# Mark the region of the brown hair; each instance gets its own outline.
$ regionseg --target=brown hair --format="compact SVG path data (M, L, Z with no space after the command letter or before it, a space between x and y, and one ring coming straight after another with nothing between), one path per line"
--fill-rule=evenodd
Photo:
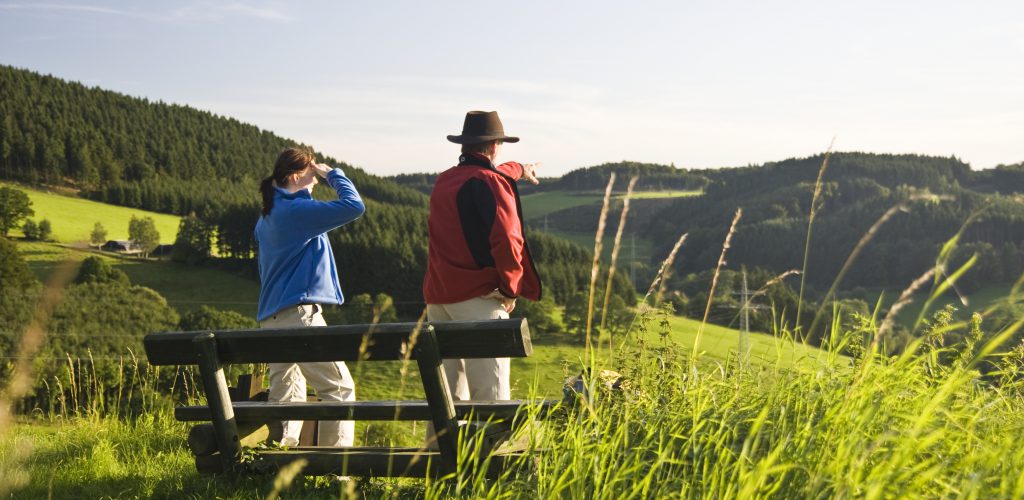
M461 149L462 154L470 154L477 153L484 154L488 152L492 144L500 141L496 140L495 140L478 143L470 144L462 144Z
M304 148L297 148L293 147L285 150L280 154L275 164L273 174L262 181L260 187L263 202L262 215L265 216L269 215L273 207L274 189L275 182L279 185L284 185L289 175L300 172L315 162L315 157L312 151Z

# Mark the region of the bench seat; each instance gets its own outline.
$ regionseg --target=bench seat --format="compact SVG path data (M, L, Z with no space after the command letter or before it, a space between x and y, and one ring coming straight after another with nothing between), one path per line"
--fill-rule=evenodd
M283 403L265 402L231 402L237 423L262 422L270 420L373 420L378 421L401 420L431 420L429 404L424 400L408 400L394 401L379 400L373 401L339 402L331 401ZM521 408L539 406L540 416L546 415L560 402L556 400L529 401L521 400L505 401L471 401L454 403L456 419L465 420L472 417L476 420L499 419L512 419ZM211 421L212 415L209 406L184 406L175 408L175 418L180 421Z
M190 429L188 440L200 472L236 472L246 470L279 468L300 459L307 462L301 473L309 475L332 474L355 476L439 476L460 471L459 435L479 437L479 456L468 462L486 466L483 473L491 477L522 458L522 454L498 452L497 446L511 430L518 410L535 411L546 417L558 406L558 401L452 401L442 359L528 357L533 351L526 319L510 319L306 327L282 329L236 330L150 333L142 340L151 365L197 365L208 405L179 407L175 411L177 420L201 422ZM393 361L416 362L426 400L280 403L233 401L225 380L224 365L239 363L296 363L327 361ZM434 425L437 451L384 447L259 449L250 459L242 450L268 435L270 425L281 420L425 420ZM486 420L501 420L496 425L482 424ZM459 420L475 420L464 427Z

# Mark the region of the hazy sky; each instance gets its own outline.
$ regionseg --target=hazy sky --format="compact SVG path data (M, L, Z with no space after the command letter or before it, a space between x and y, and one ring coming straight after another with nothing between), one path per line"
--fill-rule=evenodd
M385 2L19 1L0 0L0 62L133 95L188 105L251 123L381 175L447 169L457 158L457 147L444 138L460 131L464 113L472 109L499 110L507 132L523 139L503 149L503 159L544 162L544 174L554 176L575 168L626 159L695 168L744 165L820 153L835 136L836 150L956 155L978 168L1024 161L1024 1L881 1L733 2L725 1L621 2L588 1L504 2Z

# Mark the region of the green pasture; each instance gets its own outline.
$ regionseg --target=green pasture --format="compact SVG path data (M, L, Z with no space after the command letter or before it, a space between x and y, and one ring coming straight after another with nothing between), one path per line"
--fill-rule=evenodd
M976 312L982 312L994 304L1005 300L1010 294L1012 283L998 283L984 286L978 289L965 294L966 305L961 301L961 297L952 289L948 290L930 304L926 317L948 305L953 305L958 311L957 316L966 319ZM912 303L899 312L897 317L901 324L909 325L916 320L929 297L928 293L921 293L915 295ZM891 292L893 298L898 296L899 292Z
M699 190L667 190L665 191L634 191L632 194L632 198L637 199L650 199L673 198L699 196L703 194L703 191ZM625 195L617 195L616 198L621 198Z
M547 191L528 195L522 197L523 212L526 219L531 219L569 208L592 204L601 205L603 198L603 193L564 191L558 190L556 191ZM684 197L701 195L702 191L670 191L636 191L631 196L636 199L654 199ZM622 199L625 194L614 194L613 199Z
M260 287L256 281L239 276L233 273L213 268L194 266L170 261L118 256L113 254L66 247L50 243L34 242L18 242L19 251L40 280L45 281L60 261L73 257L83 258L90 255L98 255L128 275L132 283L154 289L167 299L168 303L180 313L185 313L206 305L219 309L235 311L249 317L255 317Z
M601 204L603 196L599 194L585 193L576 193L561 191L548 191L521 197L524 218L529 219L539 217L561 210L578 206L594 204Z
M935 313L948 305L952 305L956 310L955 317L964 320L969 319L974 312L982 313L995 304L1006 301L1010 294L1012 287L1011 282L989 284L964 293L962 298L952 287L928 305L928 310L924 316L926 320ZM931 291L922 291L912 296L912 301L899 311L896 317L898 323L908 327L917 319L930 296ZM874 308L880 297L882 298L882 316L903 291L901 290L870 289L859 293L854 296L866 301L870 308ZM966 300L966 305L962 300Z
M0 186L13 187L23 191L29 196L35 214L32 219L38 221L46 218L51 222L53 230L52 238L59 242L73 244L89 242L91 233L96 222L100 222L107 230L109 240L128 240L128 226L131 217L152 217L160 236L160 243L172 244L177 234L180 217L137 209L106 204L72 196L63 195L13 184L0 182ZM15 236L22 236L20 229L11 232Z

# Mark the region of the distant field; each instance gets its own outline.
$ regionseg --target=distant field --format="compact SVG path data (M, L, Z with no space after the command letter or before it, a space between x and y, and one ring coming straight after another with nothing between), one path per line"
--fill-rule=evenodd
M703 192L699 190L687 191L682 190L676 191L671 190L667 191L636 191L632 194L632 198L639 199L650 199L669 198L688 197L701 195ZM618 196L616 197L620 198L623 196Z
M32 202L32 208L35 212L33 220L49 219L53 228L53 239L63 243L88 242L95 223L100 222L107 230L109 239L128 239L128 227L131 216L141 217L148 216L153 218L160 236L161 243L173 243L177 233L180 217L177 216L106 204L75 197L56 194L9 183L0 183L3 186L13 187L26 192ZM11 233L18 237L23 236L19 228Z
M604 195L595 193L585 193L562 191L547 191L522 197L524 216L528 219L543 216L561 210L578 206L594 204L600 205ZM701 195L702 191L644 191L633 193L632 197L638 199L652 199L694 196ZM625 196L621 194L613 196L619 200Z
M74 252L80 255L98 255L128 275L132 283L154 289L166 298L169 304L181 314L206 305L219 309L236 311L248 317L255 317L259 291L258 282L225 271L166 261L145 260L118 257L62 247L54 244L35 242L17 242L19 250L39 279L46 280L59 261L71 257Z
M561 210L578 206L594 204L600 204L603 198L601 195L593 194L583 194L571 193L560 191L548 191L522 197L523 216L528 219L538 217Z
M958 310L958 317L965 319L969 318L972 313L982 311L995 302L1005 299L1009 296L1012 283L1002 283L985 286L967 295L967 305L963 304L953 290L949 290L943 295L938 298L930 305L925 317L927 319L947 305L952 304ZM909 326L916 320L929 294L918 294L914 296L914 301L899 313L897 317L900 323ZM899 290L887 293L891 300L898 296Z

